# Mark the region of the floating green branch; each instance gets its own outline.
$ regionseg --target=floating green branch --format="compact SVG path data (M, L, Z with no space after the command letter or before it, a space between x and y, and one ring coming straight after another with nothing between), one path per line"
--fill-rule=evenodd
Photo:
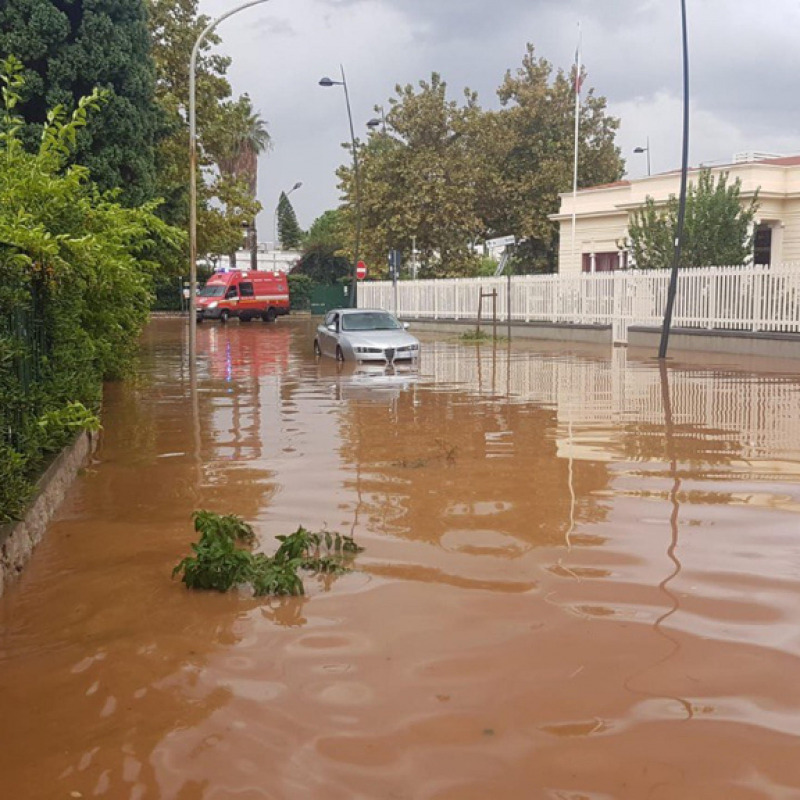
M202 510L193 514L195 529L200 535L199 541L192 544L193 556L188 556L179 562L173 570L173 577L180 574L187 588L226 591L236 586L250 584L256 596L271 595L304 595L304 587L298 569L319 575L339 575L350 571L350 565L355 555L363 550L352 537L329 531L311 532L301 526L293 534L275 537L281 543L273 556L253 552L249 549L258 543L251 526L235 515L221 515Z

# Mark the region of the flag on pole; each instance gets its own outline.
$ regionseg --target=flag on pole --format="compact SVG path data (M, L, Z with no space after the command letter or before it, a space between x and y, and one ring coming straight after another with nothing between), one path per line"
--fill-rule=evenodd
M581 90L584 78L582 71L580 53L580 38L575 53L575 65L574 88L575 95L580 95Z

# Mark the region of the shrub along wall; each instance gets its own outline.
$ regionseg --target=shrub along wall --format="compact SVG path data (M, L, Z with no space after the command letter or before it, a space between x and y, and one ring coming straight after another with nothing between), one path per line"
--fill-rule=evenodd
M87 114L103 100L99 92L84 100L70 117L58 108L51 112L38 153L26 153L18 137L22 122L14 114L22 84L19 65L9 58L2 66L4 116L0 119L0 523L17 518L29 497L35 477L50 454L62 448L80 429L96 426L103 379L119 378L129 370L150 305L152 277L162 263L176 259L183 245L182 235L155 217L153 205L127 209L116 202L114 194L100 194L84 168L68 164L78 129L85 124Z

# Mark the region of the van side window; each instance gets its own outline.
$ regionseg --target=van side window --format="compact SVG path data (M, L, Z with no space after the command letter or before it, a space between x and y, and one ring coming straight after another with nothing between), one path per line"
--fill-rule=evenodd
M237 290L235 286L234 287L230 287L227 291L225 295L225 299L229 299L237 297Z
M239 290L241 297L254 297L254 290L252 282L240 282L239 286Z

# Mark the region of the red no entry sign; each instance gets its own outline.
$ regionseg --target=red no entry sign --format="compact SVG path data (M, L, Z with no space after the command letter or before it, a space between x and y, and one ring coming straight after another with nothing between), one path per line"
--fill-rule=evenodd
M356 269L356 275L357 279L362 280L366 277L367 273L367 267L363 261L358 261Z

